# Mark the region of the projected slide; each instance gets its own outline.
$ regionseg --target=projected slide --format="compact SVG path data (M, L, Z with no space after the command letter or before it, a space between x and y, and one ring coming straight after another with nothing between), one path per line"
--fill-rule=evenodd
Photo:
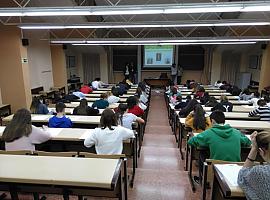
M172 66L173 54L173 46L171 45L156 46L156 45L149 45L144 46L144 66L147 67L169 67L171 64Z

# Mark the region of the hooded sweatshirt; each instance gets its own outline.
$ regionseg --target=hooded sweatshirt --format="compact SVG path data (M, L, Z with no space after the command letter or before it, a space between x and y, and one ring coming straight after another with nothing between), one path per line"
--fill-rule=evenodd
M70 128L72 127L72 123L70 119L65 116L61 117L62 118L55 116L54 116L49 119L49 123L48 126L52 128Z
M239 131L238 130L233 128L229 125L228 124L224 125L215 124L213 127L189 139L188 144L194 146L206 147L210 149L210 159L222 160L226 161L237 162L241 161L240 155L241 153L241 146L249 146L251 145L251 141L244 135Z

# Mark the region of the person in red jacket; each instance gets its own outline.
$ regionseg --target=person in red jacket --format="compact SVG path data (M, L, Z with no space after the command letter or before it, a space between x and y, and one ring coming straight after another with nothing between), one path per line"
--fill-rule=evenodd
M85 93L83 94L88 94L93 92L93 90L90 86L89 88L89 85L83 85L80 90L80 92Z
M138 104L139 102L138 98L135 96L130 96L129 98L128 96L127 103L128 109L128 113L131 113L137 116L142 116L144 113L144 111L140 108Z

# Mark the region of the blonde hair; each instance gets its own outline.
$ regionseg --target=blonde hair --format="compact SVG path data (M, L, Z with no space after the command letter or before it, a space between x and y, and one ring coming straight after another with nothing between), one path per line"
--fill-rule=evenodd
M222 95L221 94L220 99L221 102L228 101L228 99L226 95Z
M268 131L262 131L258 133L256 137L256 141L257 141L258 148L262 148L262 149L267 151L266 157L268 162L270 161L270 132Z

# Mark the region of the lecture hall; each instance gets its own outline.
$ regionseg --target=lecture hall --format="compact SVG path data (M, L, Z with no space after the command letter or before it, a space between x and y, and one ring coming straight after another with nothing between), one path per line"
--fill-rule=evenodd
M270 11L270 0L82 0L0 0L0 172L0 200L97 200L101 199L142 200L218 200L227 199L270 200Z

